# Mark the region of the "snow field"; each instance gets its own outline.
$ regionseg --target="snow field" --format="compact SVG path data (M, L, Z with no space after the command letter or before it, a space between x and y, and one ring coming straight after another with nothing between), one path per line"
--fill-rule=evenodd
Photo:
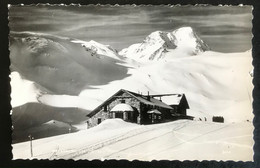
M102 159L100 160L109 159L113 159L142 160L146 161L157 160L210 160L252 160L253 156L252 144L253 145L252 135L247 133L253 131L249 123L242 123L241 126L237 124L220 124L200 122L189 121L187 122L183 122L177 123L138 135L116 143L106 146L103 148L81 156L74 159ZM243 152L243 156L238 153Z
M99 125L90 129L64 135L41 139L33 141L33 146L34 158L41 159L56 159L60 158L65 159L86 159L90 160L97 159L122 159L133 160L135 159L148 161L155 160L235 160L252 161L253 157L253 128L252 123L248 122L234 123L225 124L199 121L181 120L165 123L150 125L139 125L125 122L120 119L107 119ZM13 149L14 159L21 158L23 159L30 158L29 142L13 144Z

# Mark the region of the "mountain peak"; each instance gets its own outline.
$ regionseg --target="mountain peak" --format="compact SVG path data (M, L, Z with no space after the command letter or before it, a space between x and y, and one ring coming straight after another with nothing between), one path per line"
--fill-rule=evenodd
M200 52L202 52L208 50L209 50L209 48L199 37L194 30L190 27L182 27L180 28L175 30L171 33L176 37L176 41L175 44L180 48L184 48L182 49L190 52L193 52L193 55L195 55Z
M171 36L170 38L168 35L170 33L161 31L156 31L154 32L153 32L149 35L147 36L143 42L143 43L154 44L158 43L162 45L165 45L167 48L167 46L172 48L176 48L176 47L174 43L175 38Z
M162 37L165 33L166 32L159 31L155 31L153 32L145 38L145 40L154 39L161 39Z
M191 27L181 27L177 29L172 32L186 33L193 33L193 28Z
M166 53L172 50L179 51L176 53L180 53L188 55L196 55L200 52L201 52L205 51L210 49L209 48L197 35L193 30L191 27L182 27L178 29L177 29L172 32L158 31L153 32L146 37L143 41L142 43L135 44L131 46L128 48L122 50L119 54L125 57L128 57L137 60L141 60L145 61L150 60L159 60L163 58L165 58Z
M86 51L91 53L92 56L96 56L99 57L99 55L106 56L110 57L114 59L119 59L118 56L118 54L116 50L111 47L112 46L102 44L97 42L93 40L86 42L88 41L74 40L70 42L76 43L80 43L82 47L84 47Z

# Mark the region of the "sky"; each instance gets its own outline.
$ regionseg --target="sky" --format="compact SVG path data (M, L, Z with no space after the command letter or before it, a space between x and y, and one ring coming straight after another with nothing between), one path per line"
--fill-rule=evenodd
M129 5L121 6L97 6L93 5L83 6L57 6L36 5L32 6L11 6L9 9L9 23L10 31L21 32L26 31L39 33L43 33L79 39L86 41L94 40L103 44L108 44L119 51L133 44L142 42L146 36L153 32L158 30L170 32L180 27L187 26L191 26L201 39L210 46L211 50L221 52L241 52L246 51L252 48L251 42L252 36L251 30L252 28L252 6L173 6L133 6Z

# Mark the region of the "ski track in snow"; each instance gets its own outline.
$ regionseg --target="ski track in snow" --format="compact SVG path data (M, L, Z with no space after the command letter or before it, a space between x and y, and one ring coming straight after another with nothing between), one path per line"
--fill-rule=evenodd
M186 126L188 122L185 122L185 123L177 125L175 129L174 127L174 129L162 134L148 139L137 143L125 148L115 152L104 157L107 158L108 158L114 155L115 154L119 154L120 152L127 151L127 150L138 146L153 140L161 138L166 135L170 133L172 133L172 131L179 130ZM162 128L158 128L156 129L160 129Z
M91 160L98 159L103 160L108 159L120 159L135 160L135 159L147 161L155 160L169 160L173 159L182 160L192 159L199 160L248 160L252 160L253 154L253 143L252 136L248 133L253 132L253 128L248 122L223 124L210 122L183 120L151 125L139 125L111 119L97 126L87 130L65 135L36 140L33 142L34 150L34 157L30 158L29 142L22 143L13 145L13 150L14 158L45 159L72 159L77 160L84 159ZM244 153L242 156L236 153Z
M166 127L170 125L175 125L175 123L168 123L166 124L161 125L163 126L156 127L159 125L155 125L151 127L147 127L135 129L127 132L122 135L122 134L112 138L96 144L88 146L83 149L80 149L79 151L72 153L60 156L57 158L68 159L76 159L76 158L89 153L93 151L97 150L106 146L116 143L120 141L122 141L131 137L132 137L146 133L150 131L152 131L156 129L160 129L164 127ZM184 123L181 123L181 128L183 127L182 124Z
M242 150L245 148L245 150L252 150L252 146L245 144L241 143L237 143L229 141L223 141L228 139L224 138L225 139L218 139L215 141L209 137L222 132L233 124L218 125L216 128L215 126L211 127L209 123L206 123L208 127L205 131L198 131L194 134L190 133L191 134L181 133L190 136L187 138L180 138L177 134L178 131L182 132L184 128L192 127L194 123L187 121L188 122L176 123L170 124L164 127L157 127L156 131L152 131L152 130L135 135L121 141L117 141L113 143L104 146L96 151L94 150L90 152L72 159L98 159L102 160L109 159L126 159L150 160L161 160L157 157L161 155L164 156L170 155L172 151L176 151L179 147L184 146L187 144L192 145L203 145L207 144L212 145L218 143L221 145L236 147L237 149ZM248 135L243 135L241 136L229 137L229 139L236 138L242 138L250 136ZM142 148L144 152L140 154L141 150ZM167 143L167 141L172 141L171 143ZM207 138L206 142L203 138ZM165 159L169 159L167 156Z
M173 132L181 129L187 126L188 122L184 122L186 123L181 123L179 124L174 128L169 131L166 132L143 141L139 142L128 147L124 148L112 153L112 154L107 155L103 158L101 159L109 159L111 157L113 158L114 155L120 155L121 152L127 152L127 150L134 148L138 148L138 146L139 146L150 141L151 144L152 142L152 141L165 138L164 136L169 135L167 134L175 133ZM188 140L182 142L170 147L168 147L159 151L160 152L156 151L155 153L149 154L144 154L144 156L140 158L141 160L148 156L152 156L157 155L160 153L164 152L179 146L180 145L182 145L186 143L192 142L194 140L206 135L217 131L223 129L227 127L228 125L225 126L217 129L214 129L208 132L194 137ZM160 129L162 128L157 128ZM144 138L145 140L145 137Z
M222 128L214 129L201 135L196 136L192 138L177 144L166 148L167 149L163 149L158 152L158 151L155 153L149 156L156 155L157 155L161 153L166 152L171 149L173 149L177 147L186 143L192 142L193 141L199 138L201 138L201 137L214 132L215 134L215 132L225 128L229 126L230 125L225 125L227 126L220 127Z

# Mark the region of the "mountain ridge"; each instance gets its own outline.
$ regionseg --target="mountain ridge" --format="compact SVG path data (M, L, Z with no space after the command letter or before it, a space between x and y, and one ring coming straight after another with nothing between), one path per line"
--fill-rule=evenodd
M166 53L172 51L171 57L177 56L181 52L189 56L196 55L202 52L206 51L210 49L207 44L203 42L203 41L196 33L191 27L182 27L171 32L159 31L155 31L150 34L144 39L142 43L133 44L127 48L123 49L119 52L119 55L139 61L151 61L160 60L164 58L166 59Z

